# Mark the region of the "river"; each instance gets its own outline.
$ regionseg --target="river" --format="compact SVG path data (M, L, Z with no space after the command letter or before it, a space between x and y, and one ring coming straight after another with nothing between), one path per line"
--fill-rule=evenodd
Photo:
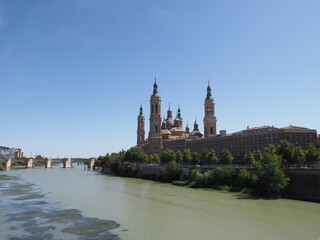
M13 170L2 173L19 179L2 180L0 184L0 239L27 239L23 223L14 219L11 213L23 214L32 209L42 213L51 209L78 210L81 214L81 219L93 219L112 220L114 224L119 224L119 227L112 228L108 231L108 235L119 236L114 239L143 240L178 240L205 239L228 240L233 239L258 240L283 239L298 240L305 239L316 240L320 239L320 204L316 203L283 199L272 200L247 198L237 194L198 189L193 189L145 180L110 176L92 171L85 171L81 165L71 169L65 169L58 167L47 169L41 168ZM53 234L38 239L109 239L107 238L84 238L88 235L74 235L60 231L62 222L50 221ZM14 184L29 187L31 192L40 196L27 200L16 196L23 196L27 193L15 190L14 194L6 194L7 188L13 189ZM38 200L36 208L33 204L29 209L25 203L35 204L34 199ZM37 217L33 216L32 221L36 224ZM30 228L28 234L32 236ZM42 205L41 201L47 203Z

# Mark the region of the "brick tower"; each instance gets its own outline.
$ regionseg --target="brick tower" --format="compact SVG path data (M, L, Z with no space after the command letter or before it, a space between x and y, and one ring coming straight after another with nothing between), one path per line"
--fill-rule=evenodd
M137 134L137 146L142 146L142 145L145 140L145 117L143 115L143 109L141 104L140 109L140 110L137 121L138 121Z
M215 103L211 93L211 88L209 82L208 83L207 92L207 96L205 100L204 106L205 112L205 116L203 120L204 124L204 137L211 137L216 136L216 124L215 109L214 107Z
M162 146L161 133L161 99L159 95L158 94L158 86L155 78L155 82L153 86L153 93L150 98L150 122L149 141L150 143L149 148L149 152L150 154L155 153L160 153L161 151Z

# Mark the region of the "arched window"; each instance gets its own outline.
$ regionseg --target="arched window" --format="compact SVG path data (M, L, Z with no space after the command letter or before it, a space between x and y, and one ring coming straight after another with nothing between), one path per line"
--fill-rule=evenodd
M153 108L154 108L152 103L151 107L151 111L153 114Z
M213 134L213 128L211 128L211 134Z
M155 126L155 131L157 134L158 130L158 126Z
M158 113L158 105L156 103L155 108L155 113Z

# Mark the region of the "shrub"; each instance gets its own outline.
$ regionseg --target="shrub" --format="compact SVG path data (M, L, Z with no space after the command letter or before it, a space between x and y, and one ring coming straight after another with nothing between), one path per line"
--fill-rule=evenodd
M134 177L136 175L137 171L137 164L135 163L122 163L124 164L120 165L119 170L120 175L128 177Z
M235 182L236 186L241 187L248 187L252 185L251 180L252 180L251 177L251 173L245 169L241 169L239 173L237 174Z
M172 161L163 169L162 170L162 180L165 182L170 182L174 181L179 180L181 172L181 167L180 165L175 162L177 161Z

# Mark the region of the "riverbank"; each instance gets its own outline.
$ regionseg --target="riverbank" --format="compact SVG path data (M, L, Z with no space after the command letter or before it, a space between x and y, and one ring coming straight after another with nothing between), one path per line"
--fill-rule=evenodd
M163 180L164 169L165 169L167 165L151 164L137 164L135 168L131 163L130 172L126 167L122 166L122 169L127 169L124 171L116 171L116 175L122 176L139 178L143 179L173 183L174 185L185 186L193 188L205 188L202 184L203 180L203 176L199 175L197 180L195 176L191 176L193 171L196 169L201 173L201 166L181 166L180 171L178 175L173 172L172 175L177 175L168 181ZM320 202L320 182L317 180L320 179L320 169L284 169L285 174L289 177L289 184L282 192L281 198L293 199L316 202ZM247 186L250 184L248 182L250 177L247 172L240 180L245 182L241 184L231 186L226 184L213 184L206 187L206 188L224 191L235 192L246 194L252 197L270 197L260 193ZM199 181L198 185L195 184L195 180ZM110 169L105 173L110 174ZM241 171L241 169L236 169L236 171Z

